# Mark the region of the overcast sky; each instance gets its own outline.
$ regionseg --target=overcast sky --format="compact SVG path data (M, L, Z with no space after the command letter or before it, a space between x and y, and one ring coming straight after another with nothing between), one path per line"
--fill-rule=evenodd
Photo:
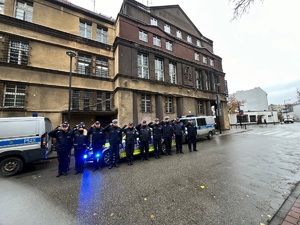
M255 4L251 6L249 13L244 15L236 20L231 21L233 13L232 9L233 5L227 0L139 0L142 4L151 6L170 5L179 5L186 14L204 36L212 40L214 44L214 53L222 58L223 70L226 74L225 78L228 83L228 88L230 94L240 90L247 90L259 87L263 89L268 95L268 104L284 104L284 101L291 103L297 101L297 87L300 91L300 31L299 27L300 15L298 11L300 8L300 0L265 0L262 2L259 0L255 0ZM100 0L96 0L96 12L115 18L119 11L123 0L112 0L108 1ZM73 3L85 8L93 11L93 0L68 0Z

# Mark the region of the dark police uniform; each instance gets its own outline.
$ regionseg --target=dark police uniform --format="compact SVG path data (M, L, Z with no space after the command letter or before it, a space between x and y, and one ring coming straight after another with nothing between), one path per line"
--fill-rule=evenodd
M103 146L105 145L106 139L106 134L103 127L98 127L94 126L89 129L88 134L90 136L92 136L92 142L93 154L94 158L93 161L94 167L94 171L95 171L100 168L101 170L101 164L100 157L102 154ZM100 124L97 120L95 124Z
M58 168L58 173L57 177L61 176L62 175L67 175L68 167L69 163L68 159L72 146L72 134L68 128L66 131L60 129L60 126L49 132L49 136L56 139L55 150L57 151L58 163L59 161ZM61 126L68 127L68 123L65 123Z
M153 142L154 152L155 158L160 158L162 150L162 143L163 129L161 124L159 123L155 123L153 124L152 122L148 124L152 129L153 138ZM157 122L160 120L157 118L153 121Z
M182 148L182 143L183 133L185 132L185 128L183 123L177 118L175 122L173 123L174 129L175 138L176 144L176 153L183 153Z
M136 143L137 135L137 130L133 127L133 123L129 123L130 127L129 126L125 125L122 129L122 130L126 136L125 141L126 158L128 165L133 165L133 156L134 148ZM125 127L127 126L127 128Z
M136 128L138 130L139 134L139 138L140 146L139 145L140 151L141 161L145 160L149 160L149 143L151 139L151 130L149 126L148 127L147 122L145 119L142 123L142 124L137 125Z
M72 134L73 140L74 151L75 161L75 167L76 173L74 174L83 173L84 165L84 159L83 157L87 148L89 145L89 140L88 131L83 127L85 126L81 124L77 126L79 127L74 129ZM83 128L83 130L80 130L80 128Z
M172 138L174 133L174 129L172 123L170 121L162 121L163 133L163 138L166 150L166 155L172 155L171 150ZM167 119L168 120L169 118L170 117L165 117L165 120Z
M193 147L193 151L197 151L196 146L196 140L197 132L197 128L193 123L189 122L184 126L187 127L188 137L188 146L190 153L192 150L192 145Z
M117 126L118 121L116 119L111 122L115 125L111 125L111 124L104 128L104 131L109 133L109 140L110 146L109 150L110 156L110 164L109 168L110 170L113 166L113 164L117 167L118 167L119 157L119 146L122 142L122 132L121 128ZM115 154L115 162L113 161L114 157Z

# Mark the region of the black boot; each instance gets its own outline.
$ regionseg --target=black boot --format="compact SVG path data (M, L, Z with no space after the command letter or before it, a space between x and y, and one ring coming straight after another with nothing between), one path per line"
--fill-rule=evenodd
M111 163L108 168L108 169L112 169L113 165Z

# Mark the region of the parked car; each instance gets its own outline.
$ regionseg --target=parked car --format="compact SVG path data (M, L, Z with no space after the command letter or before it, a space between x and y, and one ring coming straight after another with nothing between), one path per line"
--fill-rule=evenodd
M48 132L52 131L52 126L51 122L48 118L42 117L11 117L9 118L0 118L0 174L4 176L10 176L22 171L24 164L47 158L51 151L51 140L48 136Z

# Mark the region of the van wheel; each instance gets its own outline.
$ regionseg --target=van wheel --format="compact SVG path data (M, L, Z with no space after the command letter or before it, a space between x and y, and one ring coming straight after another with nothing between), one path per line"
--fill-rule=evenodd
M102 160L102 165L107 166L110 164L110 157L109 150L105 150L107 151L104 151L102 156L103 156L101 160Z
M10 157L5 159L0 162L0 171L1 175L6 176L10 176L14 175L19 172L23 169L23 162L20 158L16 157Z
M213 133L211 132L209 132L207 137L209 141L210 140L213 138Z

